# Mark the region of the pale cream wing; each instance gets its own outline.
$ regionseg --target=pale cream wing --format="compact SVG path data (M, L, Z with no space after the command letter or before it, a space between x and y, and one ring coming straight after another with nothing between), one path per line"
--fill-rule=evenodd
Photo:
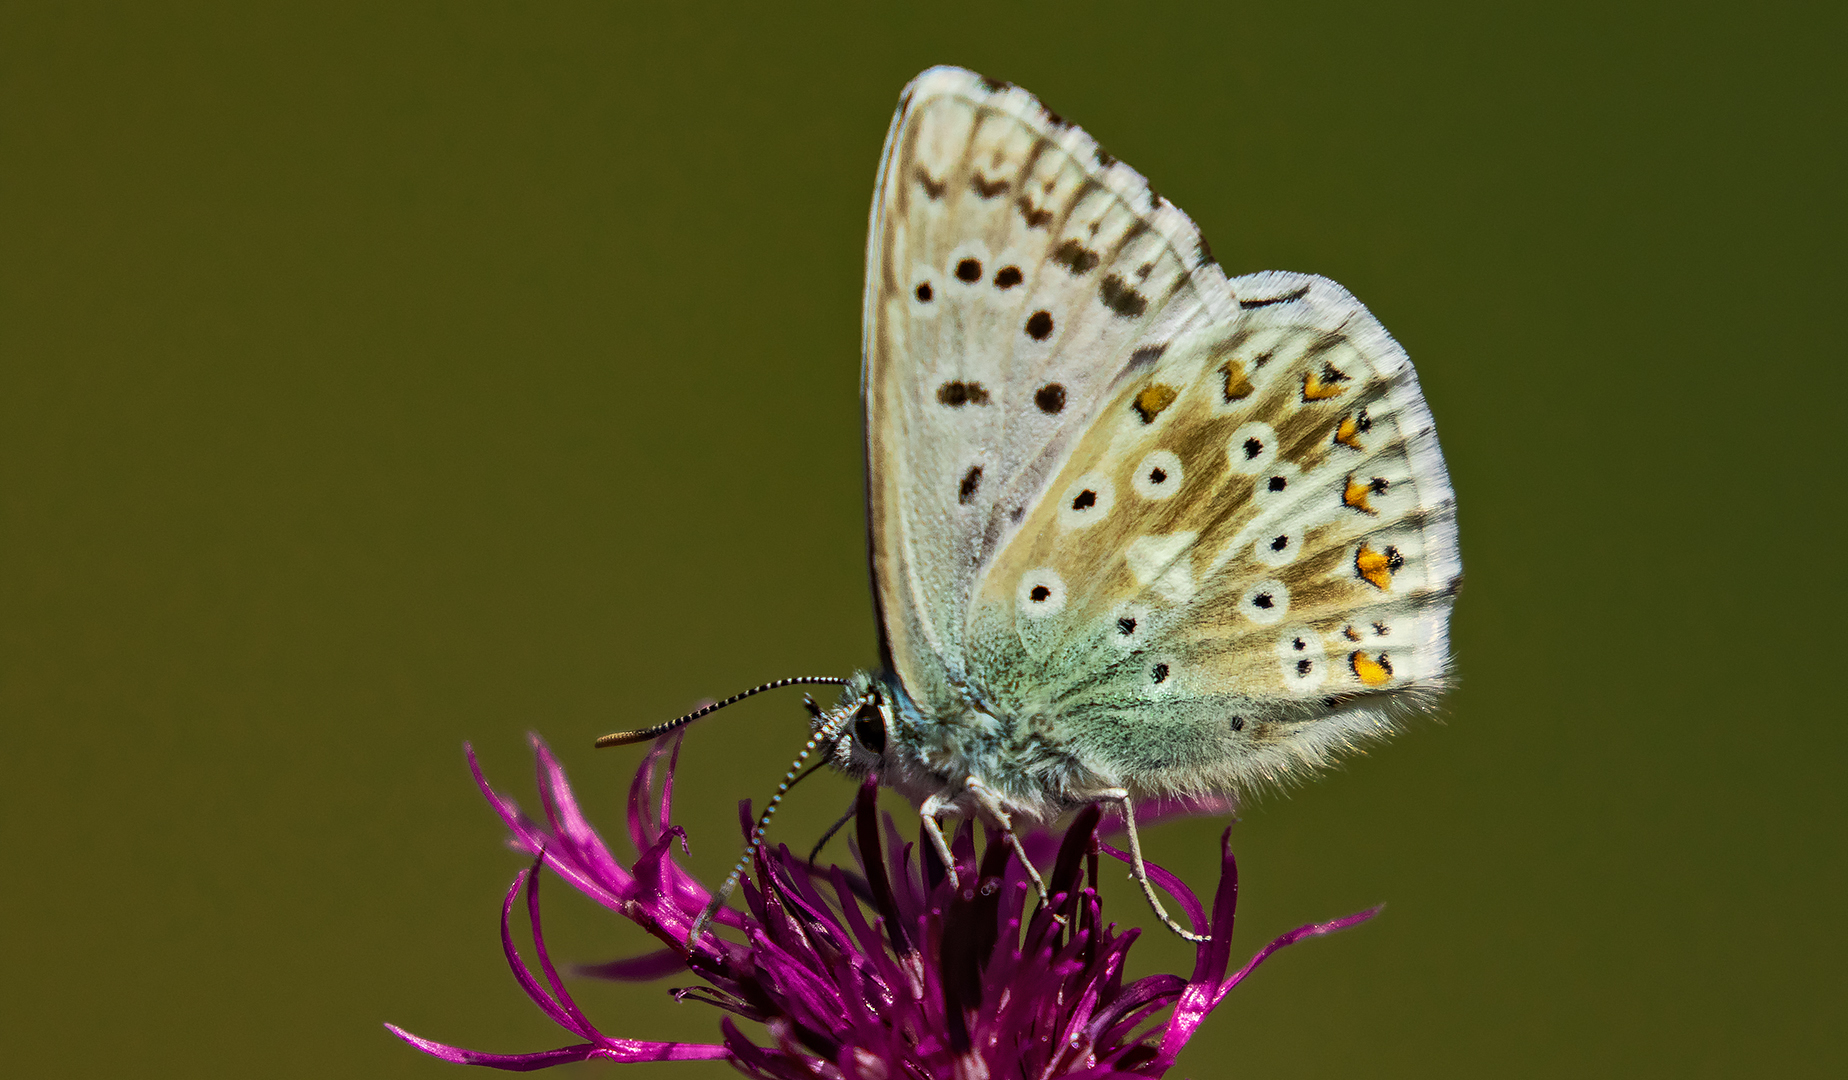
M1225 790L1283 778L1390 728L1396 714L1441 690L1448 664L1447 623L1460 574L1452 493L1429 414L1408 358L1374 318L1339 285L1307 275L1268 272L1231 281L1237 316L1172 338L1156 360L1114 387L1099 416L982 581L969 614L969 676L1002 714L1043 718L1067 749L1101 778L1155 791Z
M1192 223L1080 130L1047 111L1027 92L956 68L928 70L907 88L887 139L871 216L865 306L863 391L866 413L870 547L887 660L928 713L955 713L965 701L965 613L975 581L1016 530L1075 441L1127 376L1154 356L1144 349L1228 314L1226 286Z

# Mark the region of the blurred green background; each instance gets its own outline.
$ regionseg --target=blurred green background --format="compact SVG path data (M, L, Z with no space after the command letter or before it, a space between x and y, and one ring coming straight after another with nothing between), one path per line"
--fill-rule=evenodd
M1844 728L1835 645L1844 608L1842 9L1584 3L1495 12L1477 4L1245 3L790 8L576 4L8 5L0 16L0 793L7 871L0 1039L11 1076L459 1076L390 1038L380 1021L488 1051L532 1051L572 1041L527 1004L503 966L494 928L502 889L521 865L467 779L460 746L472 739L492 777L533 805L527 731L549 738L611 833L637 750L591 752L594 733L657 720L771 676L845 672L875 656L862 533L857 365L864 224L880 143L901 85L929 63L954 62L1025 85L1139 169L1199 221L1229 273L1276 267L1331 275L1366 301L1416 358L1458 487L1467 580L1454 631L1462 683L1442 716L1325 779L1250 807L1235 835L1246 877L1237 955L1293 924L1388 902L1375 924L1283 953L1235 994L1181 1061L1189 1076L1843 1076ZM734 800L769 792L805 730L794 693L741 706L688 739L680 792L698 871L715 879L735 855ZM610 1034L711 1039L717 1016L656 986L580 985L585 1005ZM644 945L629 926L556 887L547 904L561 959L604 960ZM1155 857L1210 889L1217 821L1159 829ZM804 844L848 801L847 783L819 778L795 793L779 835ZM1184 966L1187 950L1155 933L1139 970ZM653 1076L730 1076L723 1064L641 1066ZM1119 920L1148 921L1127 889L1107 900Z

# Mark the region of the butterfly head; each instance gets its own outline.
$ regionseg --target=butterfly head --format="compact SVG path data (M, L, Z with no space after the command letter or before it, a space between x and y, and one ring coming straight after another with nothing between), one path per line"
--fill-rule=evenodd
M892 736L897 730L893 692L884 681L862 671L850 678L843 689L840 703L832 710L813 709L811 724L814 735L827 740L826 751L830 763L852 778L861 779L874 774L883 774L888 752L893 746Z

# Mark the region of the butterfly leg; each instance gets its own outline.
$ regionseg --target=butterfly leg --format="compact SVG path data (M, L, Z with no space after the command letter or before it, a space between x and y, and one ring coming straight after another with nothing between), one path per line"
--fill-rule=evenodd
M1051 902L1044 883L1037 869L1029 858L1020 839L1012 828L1011 817L998 793L974 777L970 777L966 782L967 787L983 811L997 823L1007 841L1013 849L1037 891L1041 903L1050 908Z
M924 799L919 809L920 818L944 866L950 885L954 888L959 888L959 881L954 857L941 828L940 818L951 811L951 799L945 797L944 793L934 793Z
M1197 934L1184 929L1164 908L1148 876L1141 849L1131 798L1127 789L1117 788L1097 792L1098 799L1115 802L1120 805L1125 823L1133 869L1132 878L1138 882L1154 912L1171 931L1185 940L1196 943L1210 940L1209 936Z

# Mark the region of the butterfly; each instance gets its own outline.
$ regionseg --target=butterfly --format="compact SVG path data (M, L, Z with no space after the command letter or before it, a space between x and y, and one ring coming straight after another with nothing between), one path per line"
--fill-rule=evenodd
M914 800L945 866L954 867L938 820L952 814L984 820L1020 849L1015 829L1103 800L1124 812L1136 876L1163 922L1192 939L1160 906L1142 863L1133 805L1146 798L1226 796L1299 777L1390 731L1443 690L1449 665L1447 626L1461 574L1453 493L1428 409L1406 353L1348 291L1323 277L1278 271L1226 278L1191 219L1085 133L1015 86L952 67L935 67L906 87L886 140L869 221L862 362L869 542L881 651L880 669L843 678L782 679L658 727L604 737L600 746L652 737L765 688L808 683L842 684L841 703L828 710L811 703L812 737L754 832L747 861L783 794L814 751L854 778L876 777Z

